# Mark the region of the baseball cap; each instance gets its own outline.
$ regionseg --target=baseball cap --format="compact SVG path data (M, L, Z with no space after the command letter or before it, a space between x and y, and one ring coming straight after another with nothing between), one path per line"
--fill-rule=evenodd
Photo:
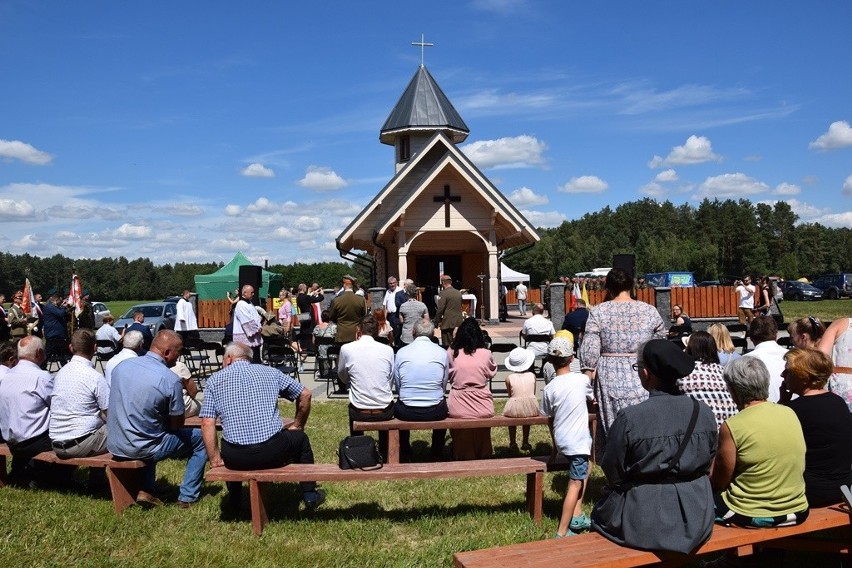
M563 337L555 337L548 345L548 354L557 357L571 357L574 355L574 351L571 342L567 339Z

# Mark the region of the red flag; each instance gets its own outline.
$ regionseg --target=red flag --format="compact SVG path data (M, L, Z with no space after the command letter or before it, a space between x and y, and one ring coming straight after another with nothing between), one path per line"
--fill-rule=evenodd
M31 286L28 278L26 278L24 286L22 291L23 293L23 300L21 306L22 309L27 315L31 315L32 311L32 304L34 303L31 299L32 293Z
M25 281L23 292L24 297L22 304L22 308L28 315L40 317L43 315L40 307L35 298L34 292L28 277Z

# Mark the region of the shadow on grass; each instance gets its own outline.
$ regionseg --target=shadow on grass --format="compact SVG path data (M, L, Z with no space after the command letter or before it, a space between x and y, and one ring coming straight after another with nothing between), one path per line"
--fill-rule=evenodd
M412 515L440 518L448 518L478 512L499 512L508 513L526 510L526 503L523 499L492 505L461 504L451 507L433 505L393 510L388 510L376 501L358 503L343 507L335 507L334 501L328 501L316 511L307 511L302 505L302 494L298 484L276 483L266 487L266 503L269 522L288 519L293 520L305 518L327 521L342 520L406 522L411 520ZM220 504L220 520L224 522L245 522L251 520L248 488L244 486L239 510L229 505L227 492L223 492Z

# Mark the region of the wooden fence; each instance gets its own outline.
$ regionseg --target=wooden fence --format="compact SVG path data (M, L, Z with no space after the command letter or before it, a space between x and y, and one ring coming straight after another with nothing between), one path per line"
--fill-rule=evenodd
M715 318L736 317L738 300L734 287L719 286L709 287L677 287L671 288L671 300L670 305L679 304L683 306L684 312L693 318ZM637 289L637 299L656 307L656 290L652 288ZM604 301L605 291L601 290L587 290L590 306L598 305ZM530 305L541 301L541 290L537 288L528 290L527 304ZM517 303L516 292L511 288L507 295L507 303L511 305ZM565 305L570 306L571 290L565 289Z

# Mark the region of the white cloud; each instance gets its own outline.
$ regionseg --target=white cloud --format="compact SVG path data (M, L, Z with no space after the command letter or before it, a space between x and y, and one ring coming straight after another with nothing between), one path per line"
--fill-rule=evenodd
M119 239L136 240L149 238L152 234L152 230L149 226L135 225L126 223L111 232L112 236Z
M768 191L769 187L766 183L758 181L742 173L736 173L732 174L724 174L717 176L707 178L699 187L697 194L693 196L695 199L712 198L734 198L751 196Z
M204 209L198 205L187 203L177 203L162 209L165 213L176 216L183 217L197 217L204 214Z
M322 225L321 219L315 216L298 216L293 223L293 227L301 231L314 231L320 229Z
M817 218L823 215L829 214L830 210L817 207L810 204L799 201L796 199L789 199L784 200L790 207L793 212L804 222L816 222ZM768 201L767 203L774 205L775 201Z
M794 184L786 183L782 183L777 186L773 192L776 195L789 196L793 195L797 195L801 192L801 188Z
M292 239L300 235L296 232L291 229L292 228L282 226L275 229L272 233L275 238L280 239Z
M842 193L848 196L852 196L852 174L845 179L842 188Z
M607 182L596 176L588 175L571 178L567 183L557 188L559 191L569 193L600 193L604 191L609 187Z
M548 204L548 200L547 196L537 194L532 190L526 187L522 187L512 192L509 196L509 201L517 207L524 207Z
M242 213L242 208L238 205L230 204L225 207L224 211L225 215L231 217L238 216Z
M655 198L659 198L667 194L667 190L663 186L656 182L650 182L639 189L639 193Z
M848 122L844 121L836 121L831 124L828 131L820 136L809 144L809 149L828 150L852 146L852 128Z
M41 246L42 242L34 235L30 234L26 234L19 239L13 242L13 244L18 247L25 249L32 249Z
M721 161L721 157L712 151L712 145L709 139L703 136L691 135L687 140L684 145L673 147L669 155L665 158L655 155L648 165L651 169L663 166L680 165L692 165L712 161Z
M298 185L316 191L333 191L341 189L349 185L346 181L330 168L322 166L316 166L310 165L307 169L305 177L297 181Z
M265 197L260 197L253 203L246 206L246 210L250 212L263 212L274 213L278 211L278 207Z
M845 228L852 229L852 211L846 211L848 212L836 213L831 213L823 215L817 218L817 222L827 227L834 228Z
M667 169L657 174L654 179L655 182L663 183L676 181L679 179L678 175L674 169Z
M53 159L53 155L39 150L27 143L16 140L6 140L0 139L0 159L5 159L9 160L16 159L29 164L40 165L44 165L49 164Z
M463 153L481 168L518 168L543 166L546 162L542 155L548 146L531 135L521 135L514 137L506 137L495 140L486 140L473 142L460 147Z
M5 199L0 199L0 219L7 220L22 220L34 217L35 209L29 202L23 200Z
M544 227L546 228L559 226L566 218L563 213L556 211L543 212L530 210L522 210L521 212L528 221L535 227Z
M240 175L247 177L274 177L275 175L274 171L260 163L255 162L247 166L240 171Z

